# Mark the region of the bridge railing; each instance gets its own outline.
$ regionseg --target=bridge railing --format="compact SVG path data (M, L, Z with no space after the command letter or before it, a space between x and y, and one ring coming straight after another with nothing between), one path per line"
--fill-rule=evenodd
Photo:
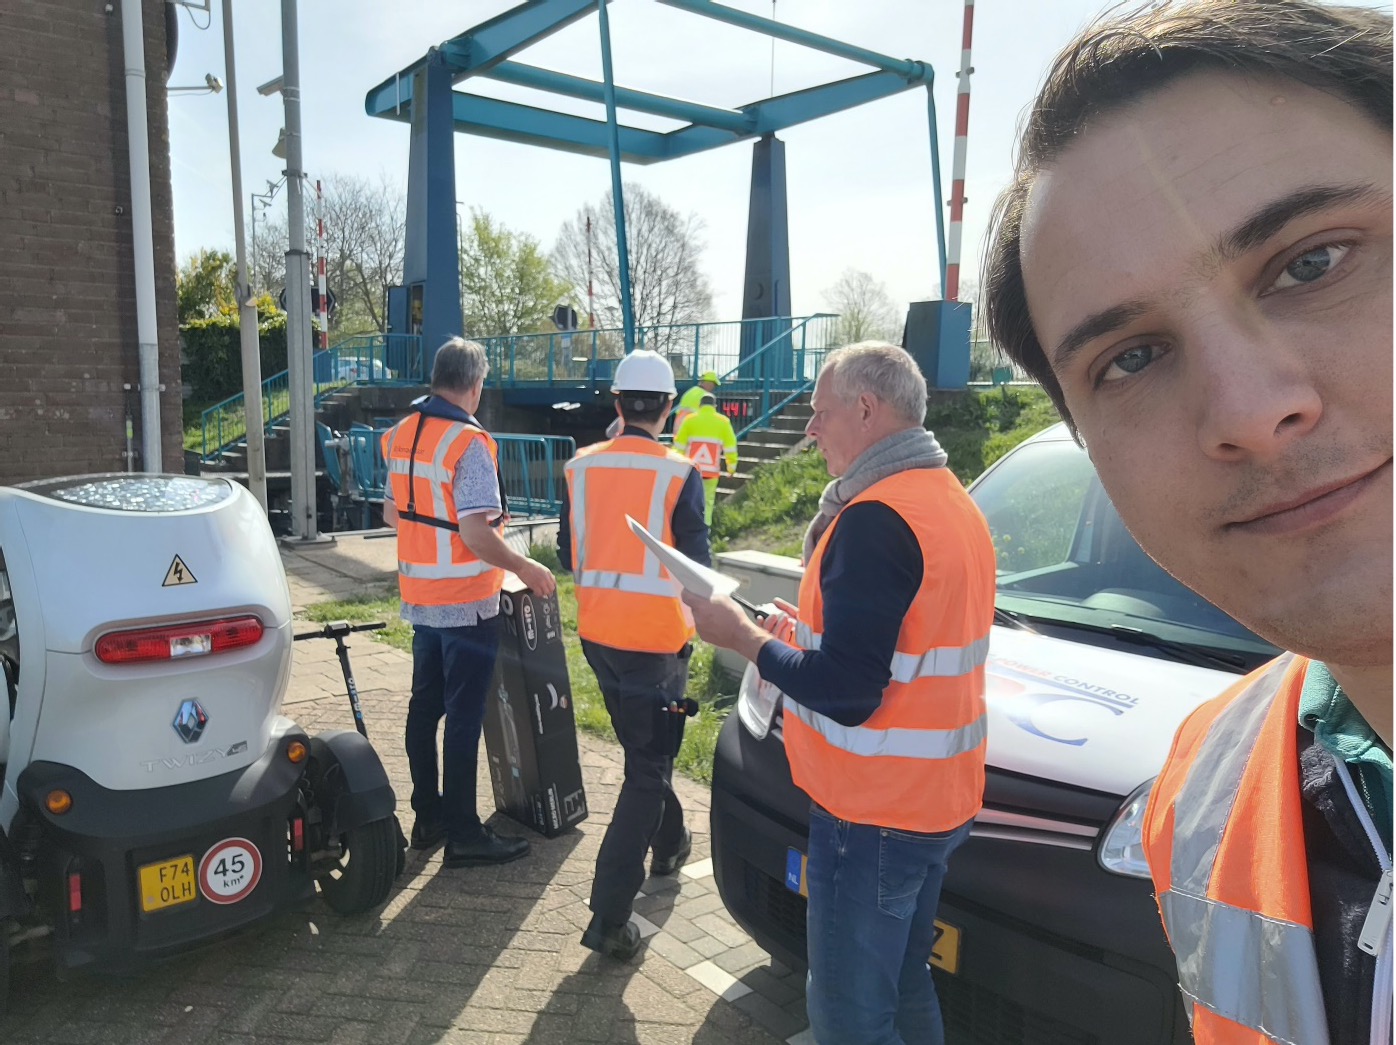
M570 437L556 436L501 434L494 436L499 450L498 463L503 487L512 515L554 516L560 513L565 482L564 466L576 452L575 440Z
M719 397L723 411L733 420L739 438L764 425L787 404L811 389L828 352L840 346L838 315L817 314L809 317L778 317L754 322L748 331L750 350L728 371L719 373L720 385Z
M832 346L837 317L818 315L807 317L770 317L732 321L644 326L636 330L636 347L657 351L669 359L680 382L696 380L703 372L740 373L753 385L762 380L791 381L810 364L803 356L781 367L773 365L779 350L766 357L761 372L744 369L744 362L773 341L780 345L780 336L798 328L803 332L797 344L786 343L786 347L821 355ZM615 366L624 355L624 333L619 327L571 332L513 335L476 338L486 349L490 364L489 386L508 388L537 384L594 382L608 385Z
M565 481L564 467L577 450L572 437L523 434L499 434L494 437L498 448L498 466L504 491L512 516L556 516L560 512ZM389 429L356 423L340 437L347 451L347 492L352 502L363 511L363 526L368 527L369 505L381 504L387 494L388 467L382 451L382 439ZM332 437L328 428L322 425L321 438L327 460L339 458L331 445Z
M421 383L423 379L421 337L414 335L375 334L350 337L325 350L312 354L312 386L316 400L351 384L394 383ZM238 393L202 411L199 452L202 459L208 462L226 448L245 439L247 431L245 396ZM262 410L264 427L269 428L289 413L289 371L284 371L262 380Z

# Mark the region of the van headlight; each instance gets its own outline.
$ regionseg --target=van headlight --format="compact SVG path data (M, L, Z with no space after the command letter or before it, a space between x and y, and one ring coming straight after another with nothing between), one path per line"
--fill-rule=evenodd
M1107 871L1124 876L1148 879L1151 875L1145 858L1143 839L1143 826L1145 813L1154 782L1152 778L1135 790L1121 806L1102 834L1097 856L1100 865Z
M782 692L774 685L761 679L754 663L748 663L740 683L737 707L740 721L756 740L764 740L770 729Z

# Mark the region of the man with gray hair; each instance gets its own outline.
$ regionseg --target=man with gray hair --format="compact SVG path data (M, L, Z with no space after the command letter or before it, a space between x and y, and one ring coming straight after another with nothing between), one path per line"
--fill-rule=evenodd
M927 392L924 377L904 349L883 343L861 343L831 354L816 382L808 431L823 452L832 476L806 537L798 608L782 602L759 628L727 597L702 600L687 596L701 638L741 653L784 693L784 739L793 779L812 798L808 858L808 1013L819 1045L941 1045L944 1031L927 961L935 941L934 918L949 857L965 838L982 803L986 730L984 667L994 612L995 556L986 522L946 464L946 455L924 425Z
M401 616L413 626L413 677L405 737L413 790L411 802L416 818L411 834L412 848L428 849L445 840L444 867L457 867L504 863L530 851L526 839L500 837L480 821L476 805L477 765L486 696L500 642L499 597L506 569L543 596L556 589L549 569L511 550L499 534L507 518L499 484L496 443L475 418L488 368L485 351L478 343L454 337L437 350L432 371L431 394L414 402L412 412L383 436L383 452L389 468L389 494L384 503L384 521L397 530ZM441 772L438 790L437 727L445 717Z

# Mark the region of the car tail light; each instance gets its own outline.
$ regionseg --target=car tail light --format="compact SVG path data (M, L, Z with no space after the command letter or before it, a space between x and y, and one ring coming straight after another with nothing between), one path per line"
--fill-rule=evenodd
M216 620L113 632L98 638L95 648L96 657L104 663L110 664L175 660L229 651L254 645L261 639L265 628L257 617L251 615Z
M291 847L293 852L298 853L302 852L305 846L304 829L304 820L300 817L294 817L291 822Z
M73 872L67 876L68 892L68 905L70 914L79 914L82 909L82 884L81 873Z

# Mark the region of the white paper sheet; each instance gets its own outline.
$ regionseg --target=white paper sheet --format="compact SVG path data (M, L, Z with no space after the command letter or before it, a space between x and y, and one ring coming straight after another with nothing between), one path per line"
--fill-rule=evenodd
M738 589L740 581L722 574L693 560L656 538L632 517L626 514L626 520L631 530L659 559L662 564L685 589L703 598L710 598L716 595L730 595Z

